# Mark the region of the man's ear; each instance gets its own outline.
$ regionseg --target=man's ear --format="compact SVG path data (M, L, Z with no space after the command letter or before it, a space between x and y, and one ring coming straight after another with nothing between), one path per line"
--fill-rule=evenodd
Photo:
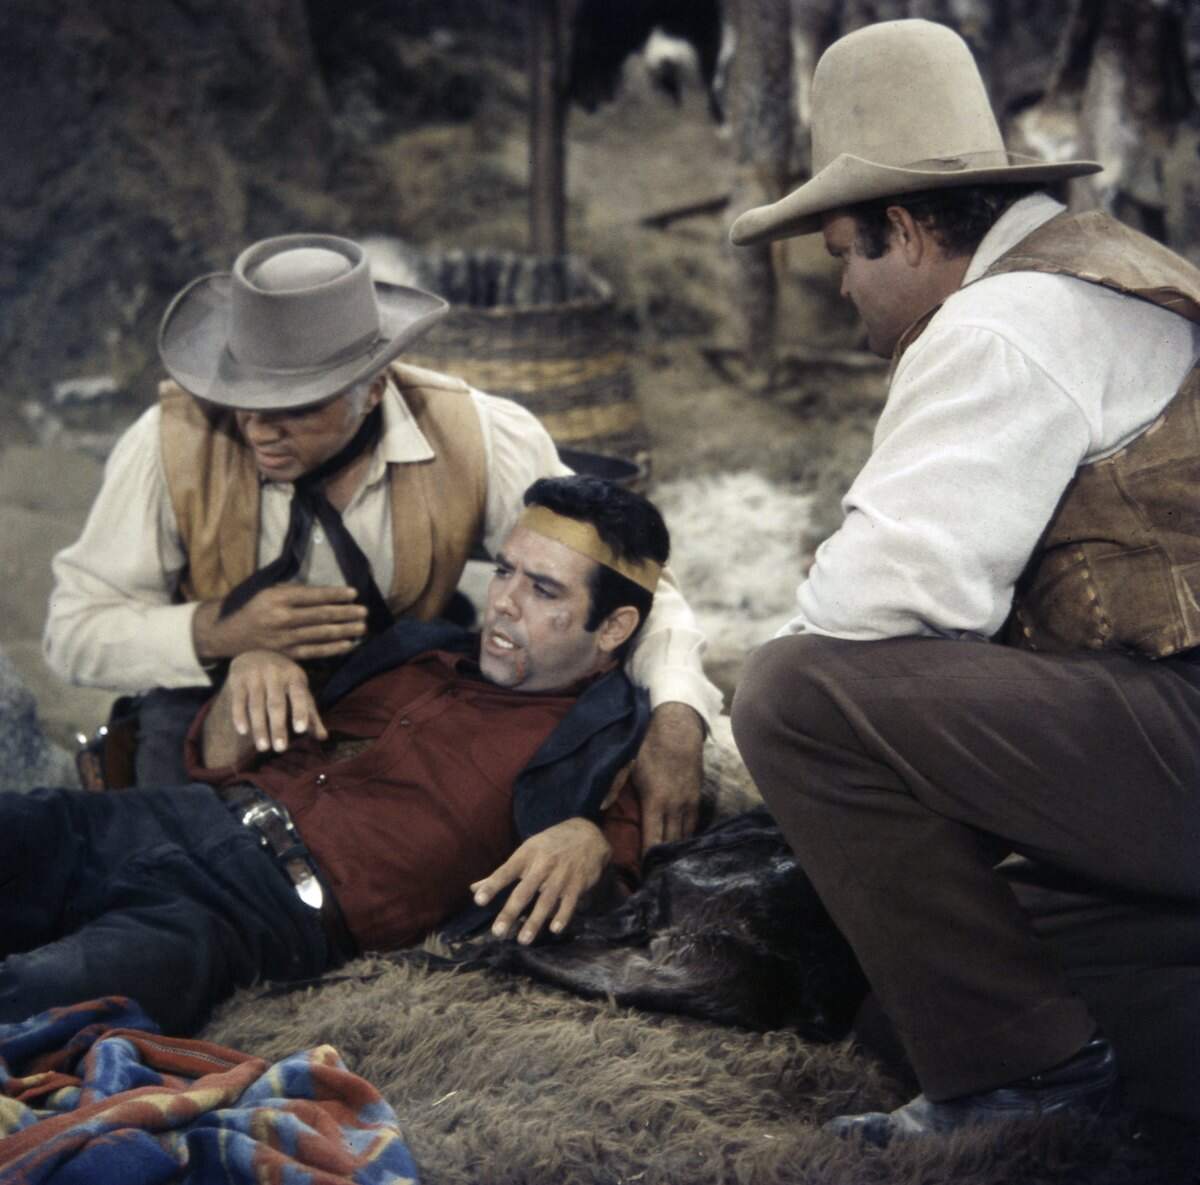
M929 232L915 220L910 212L902 206L889 206L886 211L892 242L910 266L918 266L924 255L934 244Z
M611 654L630 638L640 622L640 613L635 607L626 605L616 608L600 624L595 632L598 646L603 652Z

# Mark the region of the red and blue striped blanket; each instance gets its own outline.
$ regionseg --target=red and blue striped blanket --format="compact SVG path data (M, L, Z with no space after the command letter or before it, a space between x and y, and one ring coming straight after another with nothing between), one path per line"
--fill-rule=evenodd
M154 1185L159 1182L187 1182L191 1185L396 1185L417 1180L414 1163L400 1133L395 1113L370 1084L347 1070L334 1049L325 1045L273 1063L210 1043L163 1037L135 1003L120 996L47 1011L21 1023L0 1025L0 1180L7 1185Z

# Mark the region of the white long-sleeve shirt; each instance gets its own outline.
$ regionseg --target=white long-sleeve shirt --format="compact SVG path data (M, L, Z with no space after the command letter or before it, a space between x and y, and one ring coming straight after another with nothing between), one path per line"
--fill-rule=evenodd
M53 558L55 580L43 642L47 664L68 681L122 691L206 685L210 675L196 657L192 639L192 618L198 603L177 603L174 593L186 560L164 474L160 442L161 409L155 404L121 438L107 461L104 482L79 540ZM520 515L523 491L536 477L569 473L537 418L516 403L472 390L485 444L487 487L483 545L493 555ZM654 606L626 667L631 677L650 691L652 707L672 700L695 708L708 723L721 707L721 694L702 673L703 637L686 602L668 571L657 590ZM390 380L383 401L383 430L364 481L343 512L343 523L364 551L380 588L390 587L393 569L391 510L386 466L428 460L434 451ZM260 567L278 556L287 530L293 486L288 482L262 482L258 555ZM314 586L346 583L327 540L317 528L297 580Z
M1064 207L1042 194L1017 201L985 236L970 263L961 288L949 297L897 364L874 435L872 453L843 500L844 524L818 548L811 570L797 590L798 614L782 630L861 640L910 635L989 638L1002 626L1010 610L1015 583L1078 467L1120 449L1155 420L1200 355L1200 327L1157 306L1072 277L1018 271L974 282L1003 254Z

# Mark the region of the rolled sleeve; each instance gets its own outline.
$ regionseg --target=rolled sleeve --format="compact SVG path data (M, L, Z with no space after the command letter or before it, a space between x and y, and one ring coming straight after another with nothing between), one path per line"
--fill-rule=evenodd
M677 585L673 573L666 568L660 580L651 612L638 637L627 661L627 671L634 681L648 690L652 709L668 702L683 703L697 711L709 732L714 719L722 710L723 696L704 674L703 659L707 643L704 635L697 626L691 609Z

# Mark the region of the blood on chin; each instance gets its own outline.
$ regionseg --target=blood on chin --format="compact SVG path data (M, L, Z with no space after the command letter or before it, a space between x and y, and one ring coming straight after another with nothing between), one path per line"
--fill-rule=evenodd
M524 682L528 675L529 664L527 651L519 646L509 649L496 644L493 636L489 635L486 640L482 660L483 671L496 682L506 686L517 686Z

